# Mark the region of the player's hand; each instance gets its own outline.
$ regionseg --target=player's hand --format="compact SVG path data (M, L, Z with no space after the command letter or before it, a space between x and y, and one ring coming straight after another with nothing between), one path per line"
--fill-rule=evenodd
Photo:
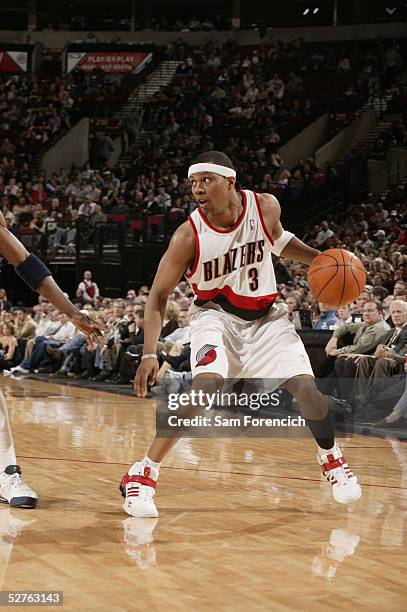
M148 390L148 386L152 386L156 380L159 368L158 360L154 358L149 358L141 361L136 373L134 381L134 390L137 397L145 398Z
M102 348L105 344L105 340L102 332L106 330L105 325L96 321L88 315L77 311L71 318L71 320L75 327L85 334L88 346L90 350L94 350L98 344Z

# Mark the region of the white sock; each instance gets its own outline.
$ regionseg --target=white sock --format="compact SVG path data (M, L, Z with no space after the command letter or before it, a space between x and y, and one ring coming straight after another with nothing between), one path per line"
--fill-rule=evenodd
M319 452L320 455L327 454L332 454L339 450L337 446L336 441L331 449L325 449L318 446Z
M137 462L132 465L128 471L128 474L131 475L139 474L140 472L140 462L142 466L147 466L153 468L155 468L159 473L160 464L153 461L147 456L146 456L139 462Z
M158 470L160 469L160 462L155 462L152 460L147 456L147 455L143 458L142 463L150 467L152 467Z

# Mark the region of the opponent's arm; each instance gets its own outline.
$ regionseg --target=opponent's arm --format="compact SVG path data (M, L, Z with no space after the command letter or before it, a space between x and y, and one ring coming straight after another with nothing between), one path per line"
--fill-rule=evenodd
M50 271L44 263L37 257L26 250L24 246L8 229L3 215L0 211L0 254L9 262L14 266L17 273L26 283L32 290L37 292L69 317L76 327L82 331L88 338L88 343L92 346L95 342L103 344L101 332L102 326L87 316L81 313L69 300L64 294L52 277Z
M278 201L272 194L259 194L259 201L262 211L264 220L269 231L274 241L274 246L273 253L279 256L302 263L309 265L316 256L320 254L318 250L308 246L294 235L289 232L284 231L280 219L281 209Z
M183 275L188 267L192 267L195 257L195 240L190 222L184 222L174 234L167 250L161 260L145 307L144 328L144 355L156 355L157 343L162 327L168 297ZM147 359L143 359L137 371L134 385L137 397L145 397L147 390L147 385L155 382L158 370L158 362L154 357Z

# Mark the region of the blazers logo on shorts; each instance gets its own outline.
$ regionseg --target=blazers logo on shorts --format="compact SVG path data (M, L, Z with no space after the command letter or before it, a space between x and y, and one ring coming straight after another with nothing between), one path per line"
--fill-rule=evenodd
M197 352L196 359L197 361L196 366L205 366L215 361L217 357L216 348L218 348L214 345L206 344Z

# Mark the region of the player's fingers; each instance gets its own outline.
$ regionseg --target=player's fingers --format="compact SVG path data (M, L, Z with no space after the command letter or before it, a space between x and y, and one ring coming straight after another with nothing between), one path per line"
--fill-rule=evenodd
M95 346L92 338L91 335L87 335L86 337L87 343L87 348L91 351L95 350L96 347Z
M158 370L155 366L150 373L148 377L148 384L149 386L153 386L155 383L157 378Z
M138 369L141 370L137 373L136 382L136 393L137 397L144 397L147 391L147 379L148 373L143 370Z
M107 329L107 328L106 324L98 321L94 321L92 318L92 321L94 325L97 329L98 330L102 331L106 331Z
M145 397L147 393L148 389L147 383L148 384L149 373L150 372L146 371L142 373L141 382L141 393L142 393L141 397Z
M92 337L92 341L101 347L104 347L106 343L106 341L103 335L100 330L95 330L91 337Z

